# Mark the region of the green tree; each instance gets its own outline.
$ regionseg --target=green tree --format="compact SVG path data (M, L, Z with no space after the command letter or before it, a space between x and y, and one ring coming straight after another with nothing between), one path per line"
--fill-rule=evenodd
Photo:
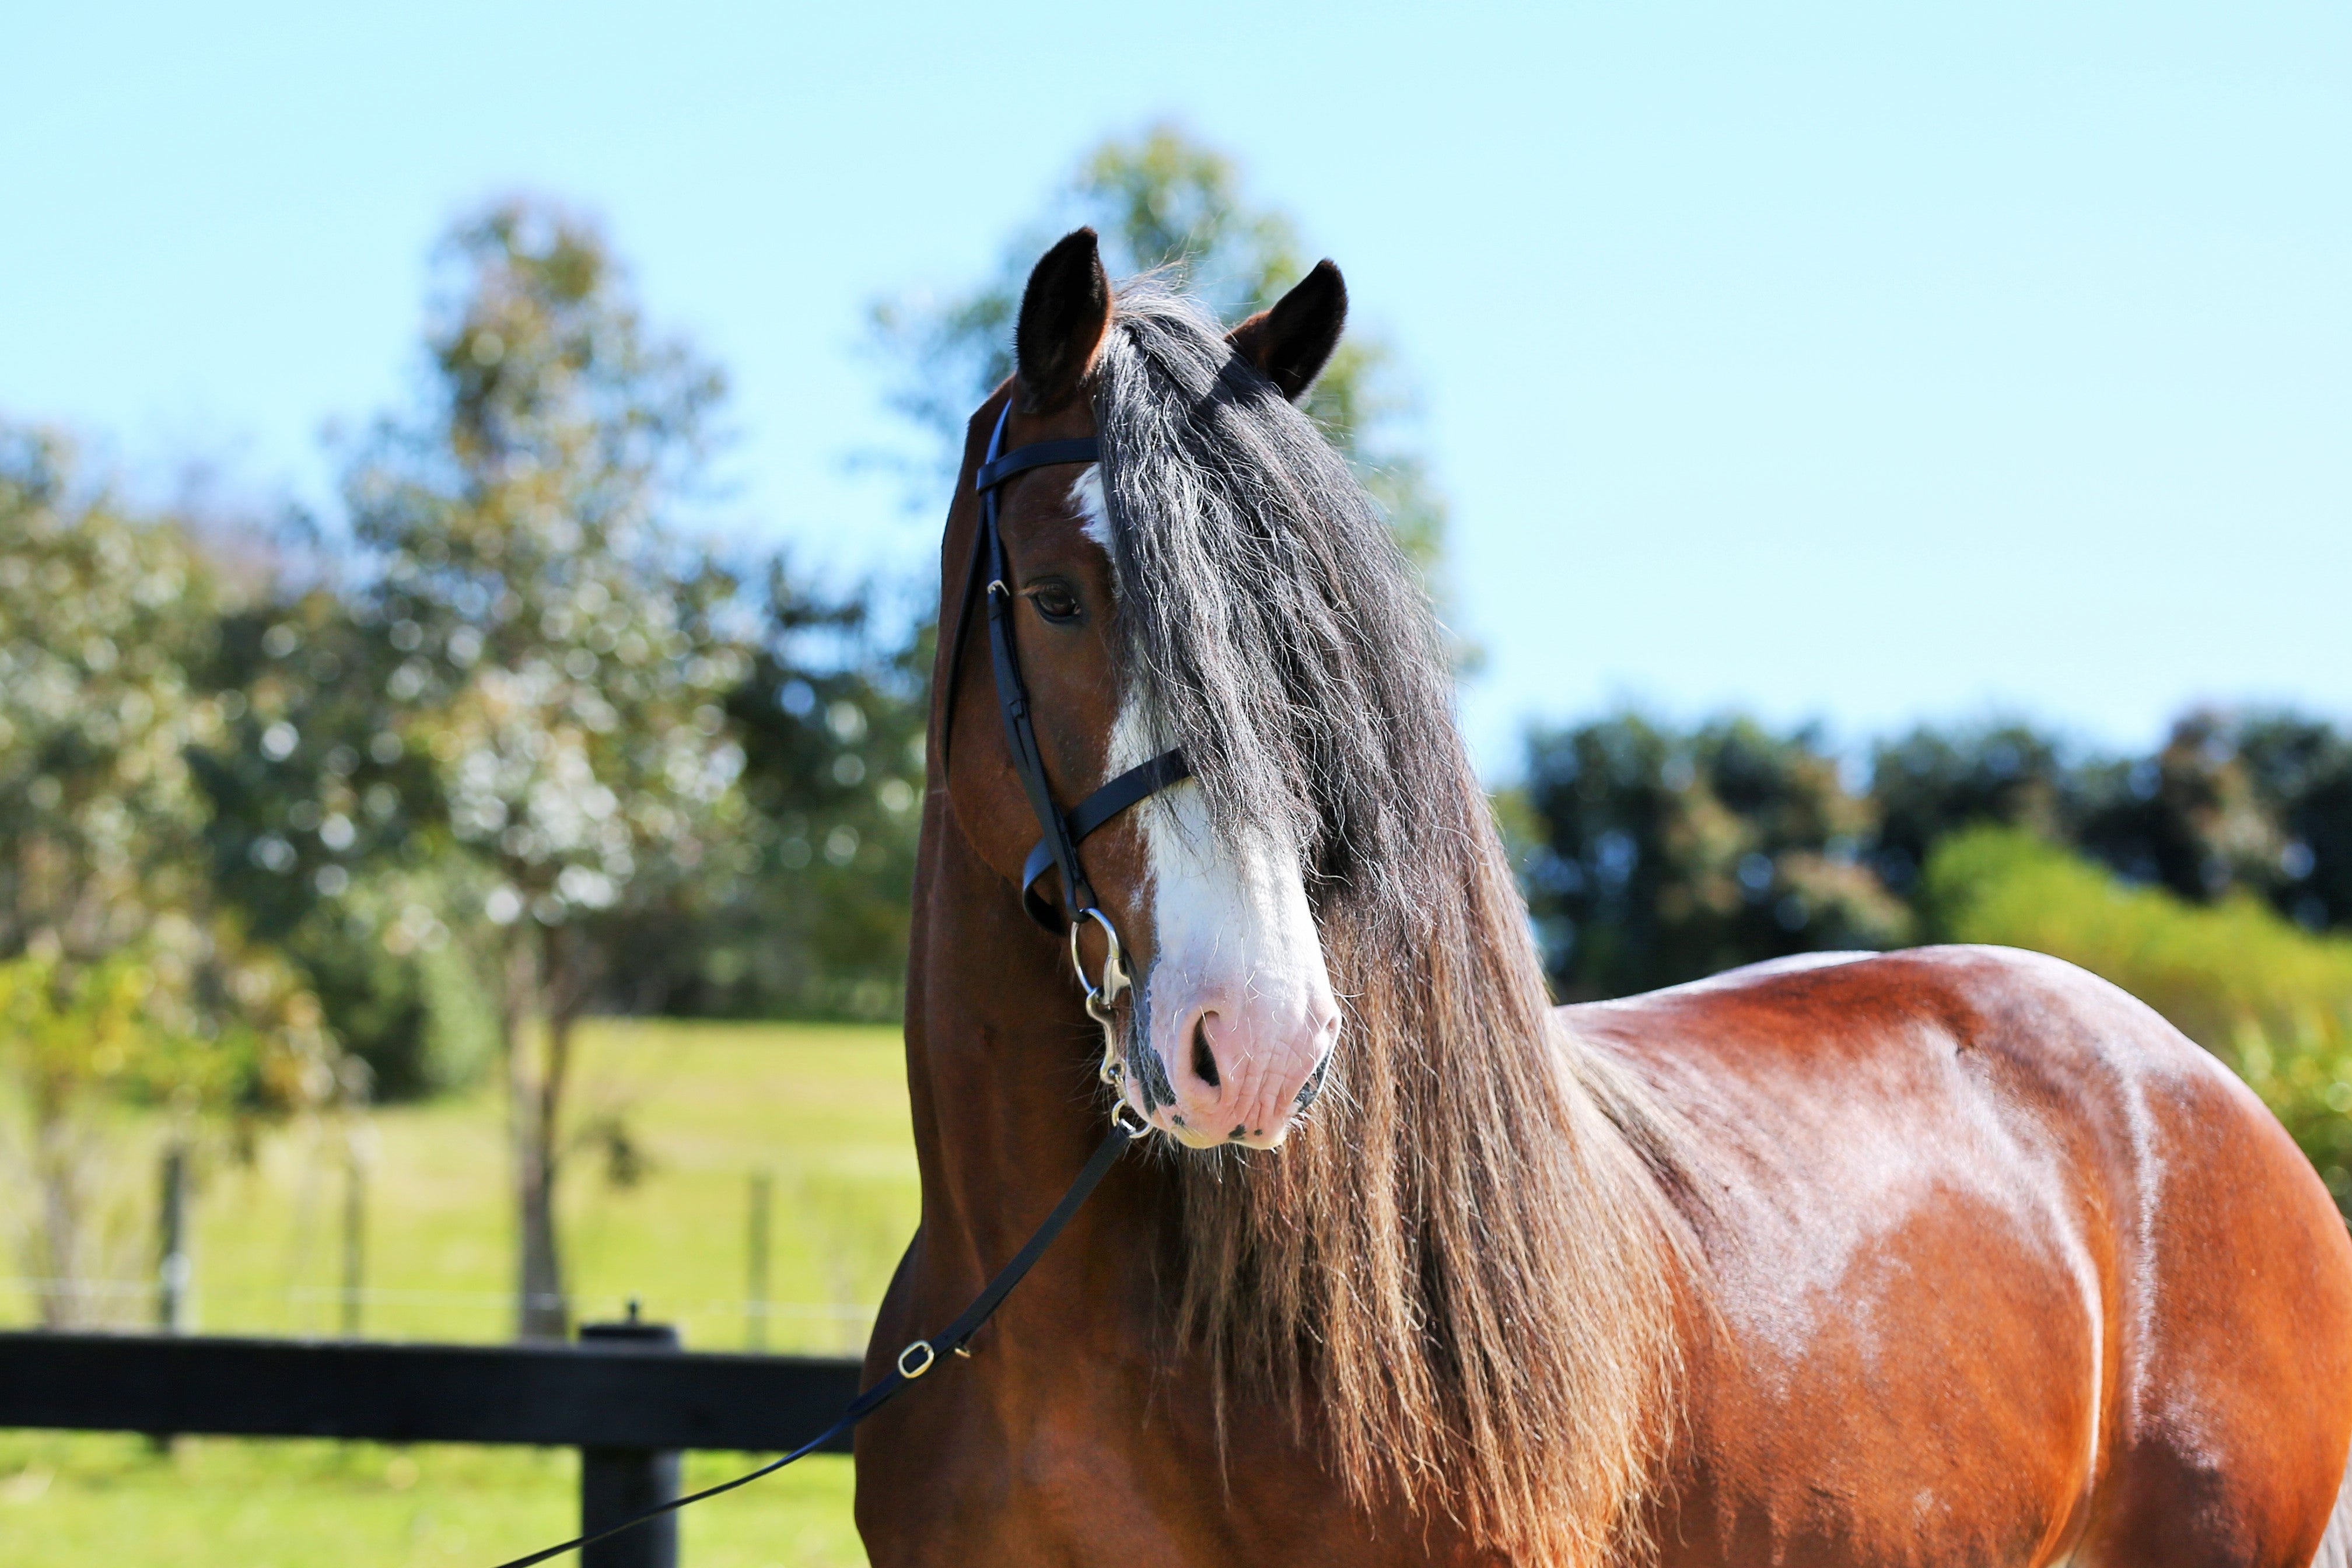
M53 437L0 428L0 839L8 848L0 874L0 953L47 944L75 960L98 957L135 941L159 910L189 906L200 892L194 852L204 810L184 760L187 749L215 731L220 714L188 678L210 629L214 591L201 560L174 529L129 520L102 495L75 495L68 451Z
M250 942L212 894L204 849L205 803L188 765L190 752L221 734L226 700L192 674L205 664L220 597L214 573L181 529L128 515L103 492L77 486L65 445L30 431L0 428L0 1051L19 1129L8 1153L37 1199L25 1237L29 1273L55 1283L42 1299L48 1321L74 1321L88 1304L76 1285L100 1264L96 1185L117 1146L109 1108L128 1101L171 1105L185 1125L203 1113L323 1105L339 1089L338 1060L314 1000L273 952Z
M1908 938L1909 910L1885 888L1866 858L1876 817L1869 802L1847 788L1814 731L1777 736L1748 719L1719 720L1680 735L1636 714L1530 735L1522 806L1514 811L1528 900L1558 993L1570 1000L1619 995L1696 978L1742 963L1809 951L1895 946Z
M869 587L836 596L819 591L781 559L771 563L766 618L746 676L725 704L746 756L740 788L748 810L731 849L740 870L685 918L673 910L640 922L625 944L628 967L611 975L607 999L629 1010L725 1016L798 1016L894 1021L902 1014L909 900L919 824L929 638L892 634Z
M380 667L404 756L426 760L449 841L486 885L479 907L446 915L494 954L519 1213L519 1331L529 1337L561 1336L569 1322L555 1220L573 1024L610 976L628 934L666 910L691 912L744 868L738 860L742 749L728 731L723 702L749 672L748 650L730 625L738 584L680 534L680 513L696 497L721 378L686 348L650 332L599 232L548 205L514 202L460 225L445 245L450 285L428 331L432 388L418 418L382 424L346 475L345 493L360 542L378 558L366 618L380 638Z
M957 469L969 413L1011 372L1013 328L1022 289L1037 256L1066 229L1088 223L1102 236L1105 263L1115 277L1164 268L1230 324L1270 305L1304 274L1308 262L1288 215L1249 201L1232 159L1163 122L1129 138L1111 138L1087 154L1041 220L1023 229L1006 247L993 278L974 289L940 300L907 295L877 303L871 313L875 342L897 374L888 402L933 443L924 458L908 466L923 487L923 504L933 504ZM1362 325L1353 325L1307 403L1383 509L1402 544L1433 582L1438 581L1447 516L1412 439L1415 402L1388 342Z
M250 931L299 963L346 1050L366 1064L377 1098L410 1098L467 1082L495 1051L488 995L436 910L481 900L482 889L466 884L468 867L446 856L446 824L430 752L408 748L387 685L383 631L362 621L365 606L325 587L268 585L219 621L210 678L224 696L220 736L191 757L211 808L207 830L213 884L242 910Z
M2290 712L2267 710L2244 715L2235 722L2234 744L2252 777L2256 795L2275 817L2281 842L2276 873L2267 890L2274 905L2307 929L2352 928L2352 738L2326 721Z
M2157 883L2185 898L2204 902L2242 888L2268 894L2274 887L2286 848L2277 802L2264 799L2237 742L2236 727L2226 714L2200 710L2179 719L2163 746L2148 757L2093 763L2079 775L2070 839L2132 880Z
M658 955L667 986L656 1004L669 1010L894 1020L902 1013L909 906L919 824L930 639L920 632L910 639L882 629L870 589L836 598L819 595L779 560L771 567L767 626L746 679L730 698L729 710L746 753L742 789L752 813L740 849L751 870L706 923L648 932L641 954Z
M1980 827L2013 828L2094 860L2129 883L2153 885L2196 904L2254 897L2314 931L2352 922L2352 743L2327 722L2286 712L2198 710L2181 717L2156 752L2139 757L2085 756L2060 738L2016 721L1952 727L1920 726L1874 746L1867 795L1852 795L1810 731L1775 738L1748 721L1725 721L1680 734L1633 715L1531 737L1528 783L1512 813L1533 908L1551 937L1559 983L1579 995L1692 979L1718 968L1822 943L1883 946L1904 929L1892 901L1906 899L1923 913L1921 874L1944 844ZM1836 869L1832 883L1800 888L1811 854ZM1768 904L1780 934L1755 917Z
M2328 721L2284 710L2199 709L2177 720L2164 745L2150 756L2103 763L2084 769L2077 783L2072 841L2133 880L2155 883L2192 900L2210 901L2241 892L2253 893L2312 931L2352 924L2352 740Z
M1872 748L1870 798L1877 817L1870 859L1892 891L1908 895L1937 843L1957 831L1981 825L2018 826L2056 841L2070 834L2078 789L2077 771L2059 740L2023 722L2009 721L1956 728L1922 725Z

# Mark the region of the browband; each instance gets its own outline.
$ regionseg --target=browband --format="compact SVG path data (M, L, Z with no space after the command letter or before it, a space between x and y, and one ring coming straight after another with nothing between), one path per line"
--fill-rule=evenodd
M983 463L975 475L975 492L983 492L992 489L1014 475L1034 468L1067 463L1092 463L1099 460L1099 440L1096 437L1077 437L1031 444ZM1001 418L996 439L1001 440L1003 422Z

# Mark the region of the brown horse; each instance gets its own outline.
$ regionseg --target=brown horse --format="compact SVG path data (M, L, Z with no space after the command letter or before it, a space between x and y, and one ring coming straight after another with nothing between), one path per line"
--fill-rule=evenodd
M950 518L906 1035L923 1218L880 1313L869 1371L946 1321L1036 1224L1102 1133L1106 1048L1119 1096L1165 1134L1126 1160L988 1330L857 1434L857 1520L877 1564L1630 1563L2277 1565L2340 1561L2347 1525L2331 1522L2352 1436L2352 1244L2314 1172L2248 1090L2144 1005L2061 963L2005 950L1943 949L1769 964L1629 1001L1552 1010L1490 816L1453 726L1445 658L1430 609L1346 467L1296 406L1339 339L1346 296L1330 264L1230 335L1149 280L1113 292L1085 230L1039 262L1019 315L1016 375L976 414ZM972 479L1001 418L1005 447L1096 436L1100 462L1030 468L1000 489L1004 598L1046 773L1062 809L1141 759L1181 745L1193 772L1088 839L1082 869L1136 979L1097 1030L1060 936L1031 922L1015 893L1037 825L1016 773L966 572L978 525ZM1096 921L1085 921L1087 973L1109 962Z

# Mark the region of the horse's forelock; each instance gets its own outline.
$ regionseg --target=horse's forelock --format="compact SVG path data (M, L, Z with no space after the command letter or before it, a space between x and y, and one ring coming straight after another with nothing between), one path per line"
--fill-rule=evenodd
M1524 1561L1594 1562L1622 1546L1649 1487L1675 1373L1672 1224L1644 1163L1669 1144L1636 1089L1553 1025L1525 916L1451 714L1451 679L1432 605L1345 460L1192 303L1146 279L1122 289L1097 365L1103 490L1118 595L1125 692L1163 744L1184 747L1222 832L1274 832L1297 850L1347 1021L1313 1124L1276 1155L1202 1152L1181 1159L1186 1242L1179 1330L1207 1352L1220 1382L1287 1401L1360 1497L1398 1497L1459 1516Z
M1393 863L1394 804L1452 739L1449 681L1429 604L1360 485L1319 430L1233 350L1190 302L1154 287L1131 285L1120 296L1116 327L1099 362L1106 499L1112 522L1127 669L1150 719L1192 754L1223 824L1279 828L1317 878L1369 876Z

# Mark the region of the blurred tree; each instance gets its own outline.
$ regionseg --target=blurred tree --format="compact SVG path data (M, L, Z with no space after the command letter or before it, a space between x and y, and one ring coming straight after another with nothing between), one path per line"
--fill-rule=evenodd
M192 685L188 672L210 634L214 596L201 560L174 529L129 521L103 498L71 493L69 453L53 437L0 428L0 955L47 945L73 963L98 959L136 940L160 911L191 907L202 893L196 845L204 810L184 760L185 750L217 728L220 710Z
M2057 738L2017 721L1948 729L1922 726L1874 747L1867 797L1845 796L1809 732L1777 740L1745 721L1725 721L1680 735L1633 716L1530 738L1528 783L1510 814L1535 912L1550 939L1559 983L1577 995L1680 981L1817 942L1814 917L1799 939L1754 917L1786 881L1784 848L1817 848L1839 870L1837 897L1815 897L1843 936L1818 940L1874 947L1898 937L1903 921L1885 918L1894 898L1922 899L1919 875L1942 844L1976 827L2007 826L2092 858L2128 881L2156 885L2195 903L2253 894L2312 931L2352 921L2352 743L2327 722L2289 713L2197 710L2178 721L2162 748L2146 757L2077 760Z
M500 1034L508 1072L519 1215L519 1329L527 1337L562 1336L568 1327L554 1207L566 1142L562 1119L574 1022L607 980L619 947L659 910L694 911L739 872L742 747L728 734L723 702L750 672L734 581L678 535L676 512L694 497L721 379L681 345L656 340L644 324L601 235L582 220L550 206L515 201L460 225L445 245L451 286L427 332L434 380L420 417L381 425L348 472L344 490L361 543L377 554L379 575L366 610L401 750L383 765L425 764L449 839L488 884L478 910L444 911L461 937L495 953Z
M644 920L629 941L627 969L613 975L609 999L629 1011L731 1016L793 1016L896 1021L902 1011L908 910L918 826L929 639L882 636L870 588L835 596L818 592L780 559L770 565L766 625L744 679L726 700L731 730L743 743L746 820L730 850L739 871L688 917Z
M367 1064L377 1098L406 1098L464 1083L495 1053L493 1013L484 987L436 911L464 903L478 909L484 889L465 884L468 867L446 856L446 826L430 753L407 748L387 686L386 639L347 597L319 584L289 591L271 583L219 623L209 679L226 696L220 738L191 756L212 808L207 831L215 884L244 910L253 935L280 948L300 966L346 1049Z
M2325 721L2284 711L2257 711L2242 719L2235 727L2235 745L2258 796L2274 818L2281 842L2276 873L2267 891L2276 907L2307 929L2352 928L2352 738Z
M2132 880L2158 884L2185 898L2206 902L2241 890L2260 896L2309 930L2352 924L2352 740L2327 721L2283 710L2195 710L2176 722L2165 745L2148 758L2105 763L2086 770L2078 784L2076 843Z
M2154 755L2132 761L2098 763L2084 769L2076 784L2078 802L2072 837L2082 848L2132 880L2158 884L2185 898L2206 902L2241 886L2270 895L2277 883L2286 847L2275 801L2265 800L2238 747L2235 725L2222 713L2199 710L2177 721L2165 744Z
M2054 840L2065 835L2073 802L2074 777L2059 741L2021 721L1954 729L1922 726L1873 747L1870 796L1877 818L1869 858L1890 890L1909 894L1935 844L1954 831L1986 824L2021 826Z
M24 1126L11 1159L39 1196L27 1235L31 1273L53 1282L43 1307L50 1322L70 1321L86 1304L76 1286L93 1267L92 1187L107 1144L106 1104L127 1100L171 1104L182 1114L319 1105L335 1095L338 1061L314 999L271 951L250 943L214 900L201 840L205 811L186 756L220 731L225 702L191 676L206 658L218 597L205 560L177 527L128 517L103 494L76 490L68 451L55 438L0 427L0 1052Z
M363 1102L363 1084L351 1075L301 975L273 950L243 941L231 920L203 922L170 912L154 919L137 941L93 959L74 960L48 942L0 963L0 1058L15 1091L11 1110L23 1126L5 1152L18 1183L38 1194L37 1215L17 1237L47 1327L96 1322L103 1300L87 1290L89 1280L121 1272L124 1234L107 1235L100 1222L106 1189L123 1190L127 1154L139 1140L114 1112L137 1105L165 1113L164 1138L191 1152L212 1133L226 1133L232 1148L247 1148L252 1120Z
M902 1010L908 930L923 772L924 699L932 647L927 630L910 639L880 635L870 592L838 599L818 596L780 562L770 572L768 630L729 709L746 751L743 791L754 812L753 828L740 849L750 875L709 931L672 934L695 938L696 950L679 955L692 964L694 1010L896 1020Z
M1678 736L1635 714L1622 715L1530 738L1523 823L1525 883L1557 991L1570 1000L1619 995L1687 980L1764 958L1811 951L1895 946L1908 937L1909 912L1881 883L1864 859L1874 821L1869 803L1848 791L1812 730L1778 737L1746 719L1720 720Z
M1101 234L1106 265L1115 278L1164 268L1229 324L1268 306L1302 276L1307 264L1288 215L1247 202L1234 162L1163 122L1130 139L1110 138L1086 156L1043 220L1024 229L1006 249L993 279L975 290L941 300L903 295L872 309L874 340L898 375L889 404L933 439L926 458L908 465L926 506L935 504L961 461L964 424L971 412L1011 371L1013 326L1023 286L1037 257L1062 233L1086 223ZM1358 321L1323 373L1306 403L1384 510L1401 542L1433 584L1441 582L1446 512L1410 438L1415 404L1386 342Z

